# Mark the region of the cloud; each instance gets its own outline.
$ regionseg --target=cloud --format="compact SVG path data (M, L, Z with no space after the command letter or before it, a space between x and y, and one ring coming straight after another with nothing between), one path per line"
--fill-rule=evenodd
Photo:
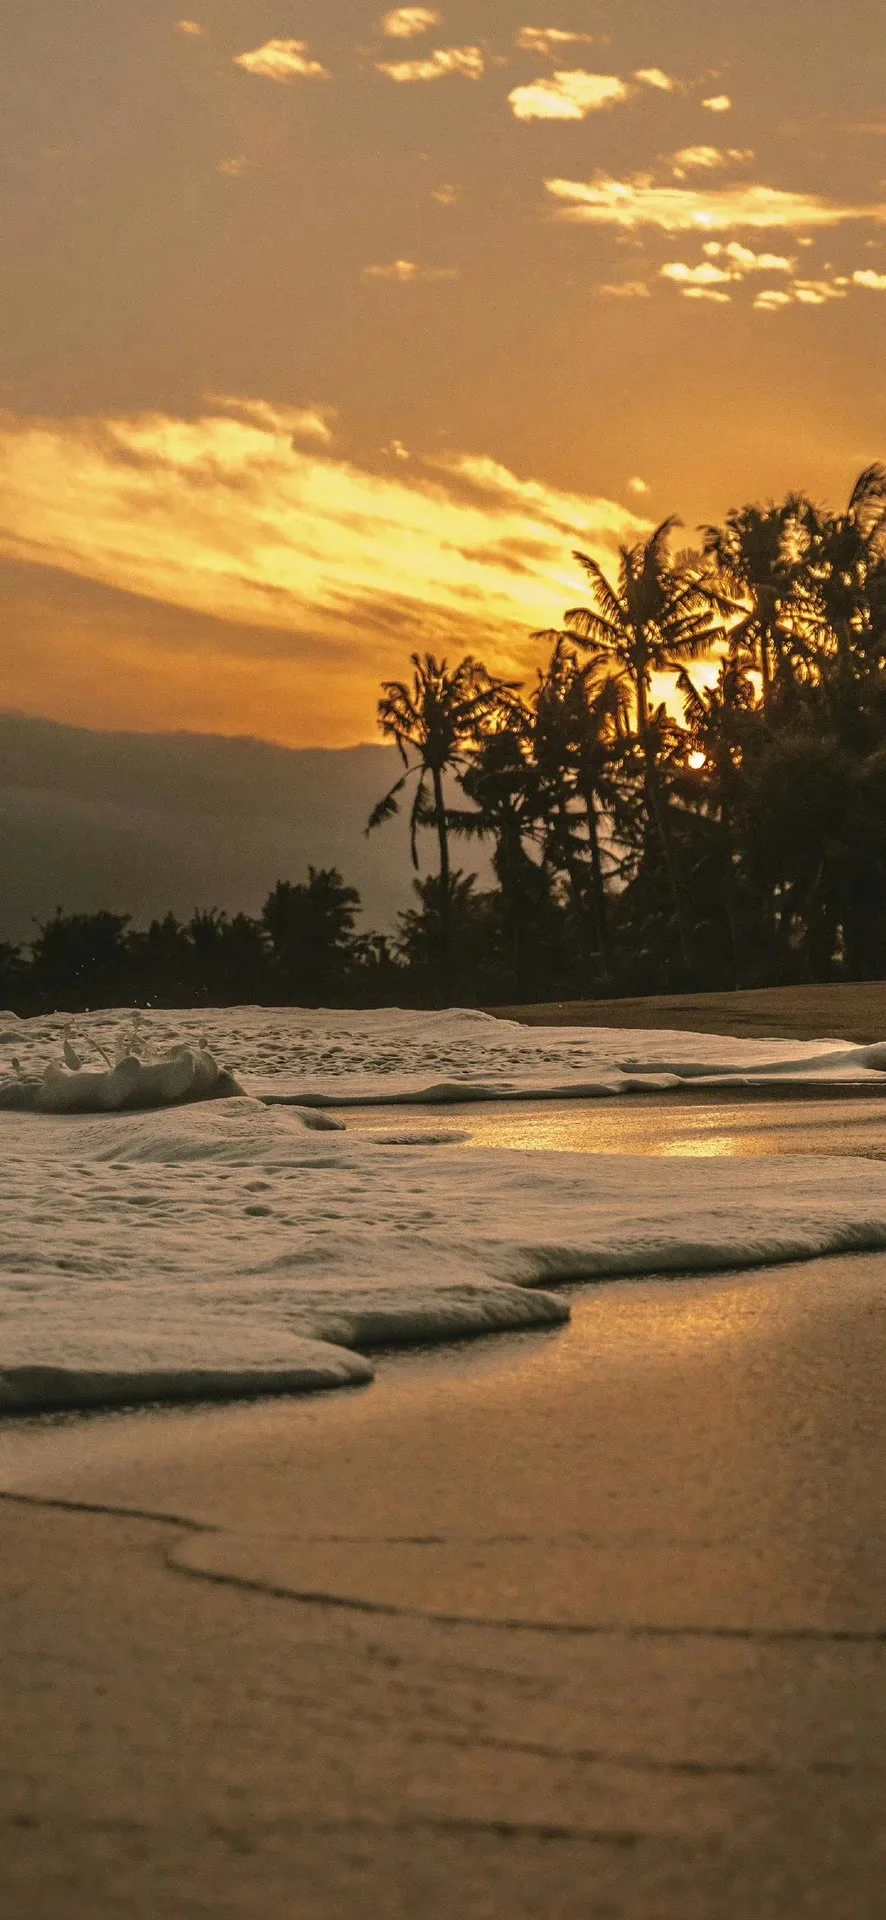
M585 32L548 28L523 27L519 31L516 38L516 45L520 50L554 59L558 57L564 47L578 45L608 44L608 40Z
M638 69L634 74L634 79L640 83L654 89L666 92L672 92L678 90L678 82L661 69L656 67Z
M802 305L821 306L846 297L846 292L844 288L832 281L820 280L797 280L792 283L791 293L794 301Z
M438 203L444 206L452 206L458 203L460 196L460 189L452 183L442 183L438 187L432 190L432 198Z
M705 98L701 103L702 107L710 112L720 114L731 111L733 103L731 97L725 94Z
M261 47L234 57L234 63L251 74L286 84L300 78L330 78L328 70L311 56L307 43L296 39L271 39Z
M332 422L337 418L335 409L323 406L300 408L249 397L213 393L206 396L207 403L227 415L231 414L270 433L287 432L296 440L306 440L328 446L333 440Z
M222 160L217 164L216 171L223 176L233 178L242 178L252 170L252 164L249 159L244 156L234 156Z
M515 117L522 121L539 120L583 120L593 112L622 103L629 98L630 89L618 76L594 74L580 70L559 71L550 76L516 88L509 94L509 102Z
M649 495L651 491L649 484L641 477L637 476L633 476L628 479L627 484L628 491L638 497L645 497Z
M685 286L681 289L684 298L696 301L702 301L719 304L731 304L732 295L717 288L703 285L693 284Z
M454 268L426 266L404 259L398 259L389 263L372 264L362 269L361 278L367 281L379 281L396 283L401 285L447 281L458 278L458 270Z
M685 288L692 287L725 285L735 277L732 273L717 266L710 260L694 266L681 262L669 262L664 264L660 270L660 276Z
M380 30L385 36L403 39L408 39L420 36L429 32L442 24L443 18L442 14L436 10L418 6L405 6L393 10L385 14L380 23Z
M708 258L726 260L737 274L743 275L758 272L792 273L795 262L785 256L767 252L757 253L738 242L733 241L726 244L715 242L706 242L702 250Z
M558 213L561 219L631 230L649 226L669 232L715 232L733 229L790 229L798 227L832 227L851 221L886 222L886 204L853 205L757 184L702 190L682 186L656 185L646 174L619 181L600 172L587 183L554 178L545 182L549 194L564 204Z
M699 144L682 148L670 156L669 163L676 178L681 179L690 171L712 171L745 164L753 161L755 155L752 149L722 148L711 145Z
M622 282L602 284L598 289L600 293L606 296L623 299L647 299L651 297L649 286L646 282L639 280L630 280Z
M187 19L181 19L176 24L177 31L187 36L195 37L199 37L203 35L205 31L204 27L199 23L193 20Z
M0 419L0 555L36 570L52 570L156 603L213 619L218 625L200 666L187 650L165 653L162 673L172 702L176 673L192 693L217 655L221 673L227 644L249 658L231 681L260 731L261 686L267 701L264 729L277 731L281 707L300 712L315 695L322 715L331 709L324 678L333 670L344 677L351 720L358 707L369 727L378 677L404 660L419 631L433 647L483 651L492 666L528 672L537 656L530 632L553 622L578 589L571 552L578 545L610 562L620 541L636 538L645 524L620 503L570 493L518 477L491 458L462 454L430 462L417 457L377 472L319 447L293 445L292 410L249 399L235 402L237 416L210 402L202 417L186 419L158 412L86 419ZM76 667L83 680L115 672L112 637L101 663L80 648ZM156 683L148 622L138 661ZM243 718L231 692L231 731L242 730ZM261 630L261 643L241 638L244 627ZM315 680L305 679L306 647Z
M886 291L886 274L864 269L849 273L816 278L796 274L797 260L781 254L755 251L736 241L726 243L707 241L702 248L704 259L695 265L680 261L669 261L660 268L660 277L676 285L686 298L701 298L701 289L724 288L731 283L739 286L753 276L763 274L784 276L788 283L778 288L763 288L756 295L752 304L757 311L776 312L791 306L821 307L844 299L858 287L867 287L877 291Z
M481 78L485 71L485 58L480 48L471 46L435 49L427 58L393 63L377 63L377 70L396 82L403 84L432 82L450 75L460 75L476 80Z
M753 303L755 310L771 312L780 310L792 304L792 294L782 289L765 289L757 294Z

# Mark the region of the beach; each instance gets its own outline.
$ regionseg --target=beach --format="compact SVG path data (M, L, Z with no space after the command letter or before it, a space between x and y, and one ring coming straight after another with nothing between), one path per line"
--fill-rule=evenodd
M618 1916L618 1920L879 1919L886 1861L883 1804L886 1525L882 1359L886 1314L883 1253L832 1251L818 1258L648 1277L638 1268L601 1286L557 1286L571 1320L408 1352L375 1351L371 1386L225 1406L33 1417L0 1424L0 1595L4 1715L0 1915L60 1920L130 1916L420 1916ZM813 1177L826 1134L800 1141L826 1095L845 1179L878 1177L879 1108L864 1086L857 1101L827 1089L787 1106L768 1096L743 1124L792 1127L791 1151L714 1148L704 1102L725 1113L736 1092L604 1102L605 1125L629 1124L633 1167L670 1126L680 1148L657 1166L703 1180L717 1161L759 1169ZM561 1151L570 1109L549 1100L539 1121L559 1131L549 1170L562 1189L583 1155ZM478 1108L482 1165L495 1166L504 1108ZM472 1156L447 1145L455 1178Z

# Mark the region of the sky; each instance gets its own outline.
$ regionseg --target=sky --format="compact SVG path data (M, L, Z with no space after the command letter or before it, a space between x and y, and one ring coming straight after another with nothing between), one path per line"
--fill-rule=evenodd
M609 0L488 0L386 10L348 0L6 0L0 73L3 289L0 329L0 707L93 729L248 734L295 747L371 741L379 681L404 674L411 650L479 654L498 671L530 677L542 654L532 636L582 597L576 546L612 565L619 546L673 512L693 531L737 504L799 487L838 505L863 466L886 453L886 121L881 0Z

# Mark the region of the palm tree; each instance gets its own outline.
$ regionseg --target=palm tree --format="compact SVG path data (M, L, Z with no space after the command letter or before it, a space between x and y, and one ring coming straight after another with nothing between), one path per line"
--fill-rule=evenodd
M792 660L796 645L795 624L791 616L791 604L798 581L802 578L812 534L813 509L804 495L791 492L781 504L751 505L729 511L722 526L703 526L704 553L713 559L723 576L731 578L752 603L751 610L729 634L734 650L746 649L761 678L764 706L775 683L790 683Z
M624 691L615 677L601 670L596 660L582 664L563 636L557 637L549 665L539 673L534 699L534 752L542 788L548 799L549 844L555 844L568 874L575 904L582 912L586 892L585 851L589 857L591 910L596 945L603 975L611 975L608 923L608 903L601 842L602 817L611 798L613 766L623 749L626 715ZM579 847L576 838L576 802L580 806L587 847Z
M449 973L451 869L448 822L444 791L444 774L465 769L470 751L513 690L509 684L491 677L483 665L468 655L450 671L445 660L413 653L411 682L384 682L377 716L381 733L394 740L406 771L370 813L366 834L399 812L399 796L410 779L416 780L410 816L410 841L413 866L418 869L417 833L420 826L432 826L437 832L439 860L441 960L444 977Z
M808 614L815 636L826 657L830 648L835 649L839 677L844 681L854 672L870 670L872 643L877 643L870 592L886 559L886 466L875 462L858 476L845 511L836 515L813 511L809 566L810 584Z
M636 733L642 761L647 814L655 828L667 871L684 965L691 972L692 948L668 814L655 749L655 731L651 725L652 675L677 670L684 661L710 652L727 637L727 624L743 609L701 557L684 556L673 562L669 550L670 535L679 521L670 516L644 541L620 548L618 584L614 587L598 562L582 552L574 553L591 586L591 604L567 610L565 638L589 650L593 664L629 690L634 706Z

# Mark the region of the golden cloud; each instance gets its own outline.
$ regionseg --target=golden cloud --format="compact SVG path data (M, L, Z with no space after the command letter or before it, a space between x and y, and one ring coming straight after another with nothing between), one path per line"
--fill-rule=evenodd
M212 617L229 629L262 629L278 680L292 647L291 687L298 691L298 650L323 648L323 667L369 680L420 639L462 651L480 647L501 670L526 670L534 657L530 632L555 620L577 586L571 552L578 545L610 560L619 541L636 538L645 524L621 504L572 494L519 478L491 458L464 455L430 462L415 459L378 472L293 440L293 425L306 411L229 398L190 420L159 413L72 420L0 418L0 552L8 559L56 570L166 606Z
M177 30L185 36L198 37L202 36L205 30L201 24L193 20L187 19L181 19L176 24Z
M380 30L385 36L406 39L417 37L429 32L442 23L442 15L439 11L417 6L405 6L393 10L385 14L380 23Z
M513 89L508 98L515 117L522 121L541 120L582 120L592 113L624 102L630 95L629 87L617 76L591 73L580 70L557 71L553 75Z
M485 71L485 58L480 48L472 46L438 48L425 58L393 63L377 63L377 70L396 82L402 84L432 82L451 75L459 75L476 80L481 78Z
M235 57L234 63L251 74L285 84L300 78L330 78L328 70L311 56L307 43L297 39L271 39L260 47Z
M584 32L549 28L524 27L517 33L516 44L520 50L556 59L564 47L578 45L608 44L608 39Z
M707 257L727 261L737 276L760 272L792 273L795 262L785 256L767 252L757 253L738 242L706 242L702 250Z
M634 79L640 83L660 91L671 92L678 90L678 82L661 69L656 67L650 67L637 70L634 74Z
M703 108L713 113L720 114L730 111L733 105L731 97L725 93L703 99L701 103Z
M712 145L700 144L680 149L670 156L669 162L676 178L682 179L688 171L711 171L750 163L756 157L752 149L720 148Z
M558 217L567 220L633 230L647 225L669 232L726 231L730 229L790 229L800 227L832 227L852 221L886 222L886 204L853 205L757 184L703 190L675 185L656 185L644 174L621 181L600 173L587 183L556 178L545 182L548 192L563 204Z
M852 284L873 291L886 291L886 273L878 272L872 269L860 269L854 271L852 275Z
M718 266L712 261L708 260L694 266L681 262L669 262L664 264L660 270L660 276L683 287L714 286L729 283L734 277L732 273Z
M704 301L717 304L731 304L732 295L722 290L701 284L683 285L681 290L684 298L695 301Z

